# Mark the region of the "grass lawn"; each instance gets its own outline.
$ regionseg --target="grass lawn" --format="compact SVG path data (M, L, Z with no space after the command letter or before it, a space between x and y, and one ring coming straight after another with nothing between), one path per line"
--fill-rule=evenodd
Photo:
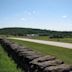
M40 36L38 37L34 37L34 39L46 40L55 41L63 42L72 43L72 38L53 38L51 39L47 36Z
M66 63L68 64L72 64L72 49L68 49L54 46L46 45L36 43L24 41L18 40L9 39L12 41L18 44L31 48L36 51L41 52L43 54L47 55L47 54L56 56L58 58L62 60Z
M21 70L16 68L16 65L13 60L9 57L8 56L7 54L1 46L0 44L0 72L21 72Z

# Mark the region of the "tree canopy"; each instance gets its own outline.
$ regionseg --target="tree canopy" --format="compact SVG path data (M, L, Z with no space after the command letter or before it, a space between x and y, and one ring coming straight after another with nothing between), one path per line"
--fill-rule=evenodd
M20 36L24 36L28 34L37 34L41 36L45 36L58 37L72 37L72 31L55 31L47 30L39 29L25 28L4 28L0 29L0 34L5 35L11 35Z

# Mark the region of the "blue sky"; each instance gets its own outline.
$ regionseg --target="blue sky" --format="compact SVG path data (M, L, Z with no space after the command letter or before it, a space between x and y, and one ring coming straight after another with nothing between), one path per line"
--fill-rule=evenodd
M72 0L0 0L0 28L9 27L19 27L34 28L46 29L51 30L66 31L72 31Z

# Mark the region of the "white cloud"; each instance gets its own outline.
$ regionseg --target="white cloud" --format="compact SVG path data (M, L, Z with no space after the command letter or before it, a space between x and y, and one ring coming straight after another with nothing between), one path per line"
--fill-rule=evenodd
M31 15L33 14L30 12L28 12L29 17Z
M33 14L36 14L36 12L37 11L33 10Z
M32 15L31 11L25 10L24 13L26 15Z
M65 15L63 16L61 17L63 18L67 18L67 16Z
M21 18L22 22L23 21L27 20L25 18Z
M34 10L25 10L24 13L26 15L31 16L36 14L38 12Z

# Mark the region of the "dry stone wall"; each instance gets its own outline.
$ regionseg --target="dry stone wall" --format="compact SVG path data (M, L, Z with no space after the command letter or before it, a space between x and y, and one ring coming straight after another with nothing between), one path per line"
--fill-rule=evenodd
M36 52L29 48L26 48L22 46L16 45L18 44L13 43L6 39L0 39L0 44L2 45L5 50L6 52L7 50L8 55L12 57L15 62L16 62L17 66L18 67L23 68L21 69L25 71L23 72L72 72L72 66L65 64L64 63L64 62L60 60L55 57L50 55L44 56L39 53Z

